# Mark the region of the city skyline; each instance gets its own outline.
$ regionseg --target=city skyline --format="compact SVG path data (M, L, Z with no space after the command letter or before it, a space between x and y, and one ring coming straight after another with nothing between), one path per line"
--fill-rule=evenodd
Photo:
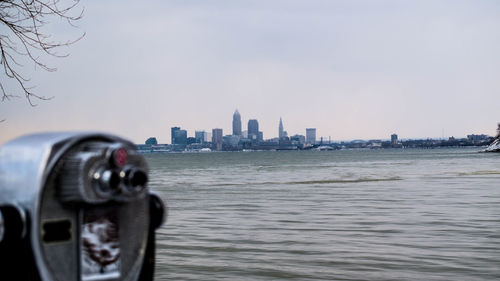
M183 143L186 144L186 139L190 137L189 131L193 131L192 138L198 140L203 139L203 142L217 139L217 142L223 142L223 137L230 136L237 136L242 139L253 139L258 141L273 140L277 139L280 140L284 137L300 136L305 138L305 143L329 142L347 142L361 140L367 141L374 140L384 141L389 140L394 145L400 140L442 139L442 140L468 137L476 134L470 133L464 136L449 136L437 138L426 137L408 138L398 136L398 132L393 132L387 136L380 138L337 139L331 137L331 135L327 136L317 134L317 128L304 128L303 132L292 132L290 135L284 128L283 121L280 116L277 128L278 135L265 138L261 136L266 132L259 130L259 121L256 119L248 119L247 130L243 130L242 123L242 118L237 108L232 115L232 132L224 134L225 130L219 126L211 129L186 129L179 125L170 128L171 134L171 140L170 144L175 144L175 139L179 136L183 139ZM160 139L154 135L146 137L144 139L155 138L156 140ZM482 137L487 135L491 137L496 135L480 134ZM166 142L158 141L158 143L169 144ZM214 138L214 132L218 135Z
M256 119L266 139L278 135L277 122L281 116L289 135L304 133L304 128L316 127L318 136L331 137L335 140L384 139L396 132L403 138L434 138L463 137L469 134L495 135L496 124L500 121L499 103L500 73L500 38L495 35L500 28L500 2L487 0L469 1L399 1L393 0L347 1L301 0L239 1L156 1L151 5L126 0L122 1L111 0L104 2L85 2L85 13L76 30L65 30L55 22L50 25L50 34L63 41L85 32L85 37L67 49L68 58L42 58L43 62L59 70L53 73L27 67L22 70L39 95L54 98L47 101L34 100L36 107L30 107L23 98L13 98L0 104L0 144L24 134L43 131L103 131L119 135L138 143L153 135L163 142L171 140L170 126L182 126L191 137L195 130L220 128L228 134L233 126L228 119L236 108L245 115L243 125L250 119Z
M284 129L283 121L280 117L278 128L279 137L264 139L263 132L258 130L258 119L249 119L246 131L241 132L241 116L237 109L233 115L233 133L224 135L222 128L213 128L211 134L204 131L195 131L194 137L187 137L187 131L178 127L171 127L172 140L170 144L158 142L157 137L149 137L144 144L136 144L141 153L188 152L228 151L299 150L330 150L349 149L420 148L455 147L485 146L490 144L495 138L484 134L479 135L473 134L467 135L467 138L456 138L452 136L445 140L427 139L400 139L396 133L390 134L390 140L381 139L340 141L332 141L329 136L327 140L323 137L316 138L316 128L306 128L306 136L299 134L289 136Z
M187 130L182 128L179 126L170 127L171 136L171 140L170 144L181 147L195 143L203 144L201 143L211 142L215 150L222 150L223 144L229 142L229 146L238 147L239 142L250 142L254 145L260 142L270 141L274 141L286 143L294 138L298 141L303 138L303 144L316 144L316 128L306 128L306 134L304 135L297 133L289 138L288 132L284 130L283 121L280 116L278 127L278 137L263 138L264 132L259 129L259 122L255 119L249 119L247 125L247 130L243 131L241 115L237 109L233 112L232 121L232 134L228 134L224 135L222 128L213 128L211 134L205 130L196 129L192 138L187 134ZM145 144L167 144L164 142L158 142L158 138L154 136L149 136L145 142ZM331 137L328 137L329 141L331 141ZM321 141L324 139L321 136ZM226 140L229 136L231 138Z

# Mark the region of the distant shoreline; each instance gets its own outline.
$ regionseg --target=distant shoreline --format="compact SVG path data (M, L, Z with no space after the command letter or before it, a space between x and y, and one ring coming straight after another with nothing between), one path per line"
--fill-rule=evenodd
M417 150L440 149L456 149L477 148L479 152L483 152L489 145L468 145L466 146L433 146L411 147L404 147L373 148L364 147L358 148L349 148L327 149L322 148L318 147L310 149L255 149L233 150L207 150L203 151L197 150L185 150L181 151L163 150L156 150L152 149L150 150L138 149L138 152L142 154L175 154L212 153L219 153L238 152L242 153L257 152L267 152L308 151L360 151L383 150L406 150L411 149Z

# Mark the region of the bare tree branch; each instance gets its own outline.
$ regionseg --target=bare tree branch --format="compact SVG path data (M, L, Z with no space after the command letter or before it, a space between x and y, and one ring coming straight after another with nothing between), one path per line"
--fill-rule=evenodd
M50 67L40 59L42 56L65 57L69 55L66 53L57 53L58 49L75 43L84 37L85 33L75 39L61 42L52 40L50 35L45 29L48 24L54 20L64 20L72 27L76 27L74 23L82 18L84 10L74 11L80 0L70 0L64 1L70 3L61 3L61 0L0 0L0 26L4 26L0 30L0 64L3 69L3 74L6 79L11 79L19 86L21 94L12 93L5 88L5 83L4 79L0 80L0 95L2 101L9 100L13 97L24 96L31 106L36 106L32 99L47 100L53 98L39 95L33 91L34 86L29 85L30 79L22 75L20 71L25 65L15 58L25 58L36 67L39 67L46 71L53 72L57 68Z

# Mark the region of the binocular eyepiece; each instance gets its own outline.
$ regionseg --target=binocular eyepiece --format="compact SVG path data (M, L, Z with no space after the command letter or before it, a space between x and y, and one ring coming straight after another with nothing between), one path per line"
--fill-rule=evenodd
M109 200L128 202L138 196L143 196L145 191L148 178L146 171L147 165L144 159L134 150L127 150L122 144L110 144L99 142L88 142L75 146L62 161L60 169L62 170L61 177L62 184L59 191L60 201L68 203L77 203L96 204L108 202Z
M49 133L30 135L16 139L0 147L0 275L15 276L15 280L55 280L80 281L103 280L152 280L154 267L155 231L166 219L166 208L161 198L148 189L148 164L132 143L112 135L95 133Z

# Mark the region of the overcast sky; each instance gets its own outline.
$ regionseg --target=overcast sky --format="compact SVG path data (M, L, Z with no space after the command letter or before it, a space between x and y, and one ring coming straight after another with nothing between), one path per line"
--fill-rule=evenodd
M257 119L266 139L277 136L280 116L289 134L305 134L305 127L317 127L317 135L334 140L367 139L386 139L396 132L400 138L463 137L470 133L495 135L496 124L500 121L500 1L435 1L335 1L295 0L209 1L162 0L154 1L81 1L85 9L84 19L78 23L79 29L65 29L53 24L56 39L87 32L83 39L68 49L70 56L63 59L42 58L50 65L59 69L52 73L26 68L39 95L54 96L51 101L39 101L37 107L30 107L23 98L0 103L0 119L6 119L0 126L0 144L19 135L38 131L95 130L115 133L141 144L150 136L156 136L160 143L170 143L170 127L179 126L188 130L188 136L194 135L194 131L223 128L225 134L231 134L233 111L239 109L245 131L249 119Z

